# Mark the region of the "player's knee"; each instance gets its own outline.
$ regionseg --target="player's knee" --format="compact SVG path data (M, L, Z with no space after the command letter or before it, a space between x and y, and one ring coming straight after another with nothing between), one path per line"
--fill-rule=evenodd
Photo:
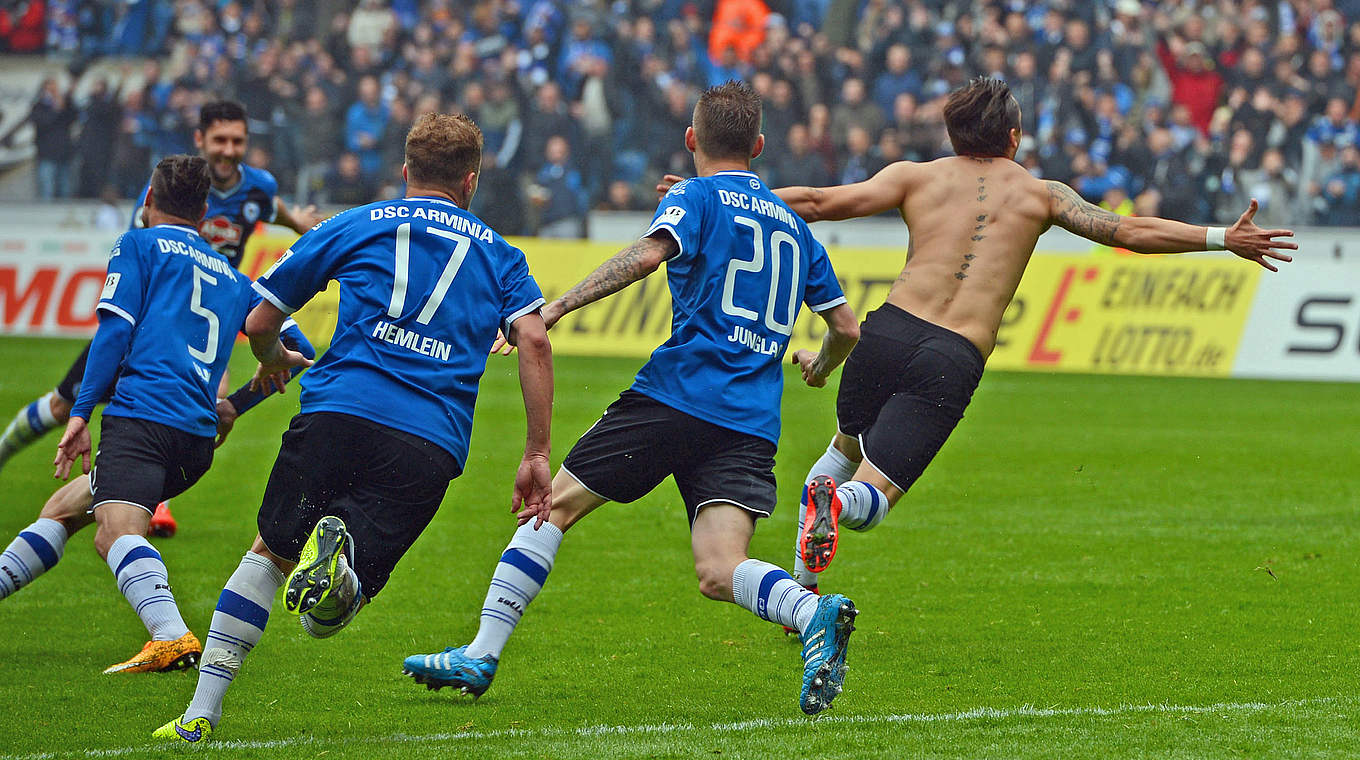
M732 597L732 568L729 563L712 560L696 562L696 573L701 594L710 599L721 601L730 601Z
M863 455L860 444L857 438L847 435L843 433L837 432L833 439L832 446L853 462L859 462L863 460Z

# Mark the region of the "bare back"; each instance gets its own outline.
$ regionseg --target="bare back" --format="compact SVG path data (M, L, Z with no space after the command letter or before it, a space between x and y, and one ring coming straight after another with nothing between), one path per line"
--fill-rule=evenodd
M900 212L910 231L908 261L886 300L922 318L968 337L986 357L993 350L1000 321L1015 292L1040 235L1047 229L1050 217L1049 190L1015 162L1004 158L948 157L921 164L900 164L904 192Z

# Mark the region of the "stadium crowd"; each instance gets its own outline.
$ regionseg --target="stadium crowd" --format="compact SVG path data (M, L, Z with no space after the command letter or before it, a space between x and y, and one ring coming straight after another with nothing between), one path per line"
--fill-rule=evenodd
M754 165L772 185L854 183L896 159L926 160L950 154L941 112L945 94L974 75L1006 78L1021 104L1027 136L1018 159L1037 175L1069 182L1090 200L1122 213L1159 214L1188 221L1230 223L1255 196L1262 226L1360 225L1360 0L1035 0L389 0L55 0L6 3L0 14L0 47L71 57L77 72L92 58L135 55L152 58L73 90L49 81L34 106L40 197L134 195L158 157L190 150L200 102L222 96L239 99L251 114L251 164L270 169L296 200L348 205L399 195L403 137L417 114L438 110L466 111L482 126L486 141L482 189L473 210L506 234L581 235L588 209L649 209L652 183L663 172L689 173L691 165L680 138L701 88L732 78L749 79L764 98L767 151ZM46 29L35 49L33 23Z

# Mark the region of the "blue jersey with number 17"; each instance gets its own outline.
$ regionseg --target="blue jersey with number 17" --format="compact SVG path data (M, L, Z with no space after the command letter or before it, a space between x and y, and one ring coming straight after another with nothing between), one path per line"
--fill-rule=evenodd
M337 326L327 353L302 376L301 412L337 412L358 416L426 439L450 451L461 469L465 461L479 382L498 329L508 330L513 321L538 310L544 300L528 269L524 255L470 213L439 197L415 197L372 203L338 214L304 234L254 286L260 295L287 314L297 310L333 279L339 282L340 296Z
M814 238L806 224L750 171L721 171L712 176L691 179L675 184L661 201L647 236L663 230L675 238L681 251L666 263L673 310L672 337L655 350L635 379L634 389L674 408L721 426L778 442L783 375L780 365L802 303L816 313L846 302L824 247Z
M236 271L221 254L216 253L196 231L186 226L158 225L148 229L129 230L120 237L110 257L106 282L97 308L133 324L132 341L120 368L115 393L104 414L137 418L161 423L198 436L216 435L216 393L237 333L243 324L252 295L248 278Z

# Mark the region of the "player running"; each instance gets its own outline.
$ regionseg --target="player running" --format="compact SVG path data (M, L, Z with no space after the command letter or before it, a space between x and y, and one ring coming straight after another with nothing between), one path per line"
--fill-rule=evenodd
M857 609L842 595L819 597L798 586L784 570L747 556L756 518L769 516L776 504L774 466L783 378L780 364L801 304L807 303L830 327L820 353L806 362L809 384L818 385L844 360L857 338L858 328L824 250L808 229L748 168L763 147L760 99L748 85L731 82L702 93L684 138L699 177L675 185L662 200L648 231L543 310L546 324L642 279L666 261L674 314L672 337L655 350L635 381L574 446L554 477L551 520L530 526L524 516L494 572L475 639L467 646L405 658L405 671L432 688L450 685L479 696L489 687L503 649L525 609L546 581L566 529L609 500L628 504L654 490L667 475L674 475L691 523L693 551L701 592L710 599L737 603L766 620L778 621L802 631L804 668L801 708L812 715L826 708L840 691L849 636Z
M277 182L270 172L243 164L248 142L246 110L233 100L206 103L200 110L200 122L194 134L195 145L210 167L212 185L208 197L207 211L197 226L200 236L235 267L239 267L246 244L259 221L279 224L302 234L320 220L314 207L290 209L277 194ZM83 379L89 348L88 343L56 388L21 409L0 436L0 468L12 456L53 428L65 424ZM167 508L159 508L152 527L158 535L173 535L177 526ZM141 204L145 203L147 187L138 197L130 228L135 229L141 225ZM243 409L224 410L233 417Z
M145 227L121 235L110 256L106 281L98 304L99 326L90 347L88 378L77 398L55 460L57 477L65 479L76 459L89 474L91 442L87 424L96 402L105 396L120 374L116 390L105 411L94 473L60 489L37 521L21 532L0 557L0 600L58 564L69 536L92 522L97 524L94 546L113 572L118 586L146 627L151 639L135 657L106 669L105 674L170 670L193 666L202 648L179 614L164 562L145 538L154 505L193 486L211 464L217 427L215 388L226 367L235 335L243 324L252 295L248 280L209 246L194 229L204 210L209 181L206 160L196 156L171 156L156 165L144 211ZM301 366L307 360L278 346L289 361ZM72 511L72 503L88 508Z
M304 378L300 411L285 434L258 514L259 535L223 589L211 621L194 698L183 714L154 732L155 738L192 743L206 739L220 720L224 695L248 653L261 638L275 594L285 584L285 607L312 637L327 637L341 630L385 585L393 568L432 519L451 480L460 475L466 459L479 380L499 327L519 346L519 371L527 418L526 448L516 476L511 507L525 520L546 516L550 507L548 455L552 392L552 352L539 310L544 301L522 254L466 210L477 188L482 146L481 130L466 116L427 114L416 121L406 140L406 198L365 205L337 215L302 237L254 286L266 300L248 316L252 347L261 361L257 381L278 384L283 367L274 338L285 318L335 279L340 283L340 313L330 349Z
M869 314L862 326L862 338L846 363L837 399L838 433L808 474L795 554L795 576L806 588L817 589L817 576L834 557L841 526L861 531L873 528L916 481L963 416L995 343L998 328L1040 235L1054 224L1095 242L1146 254L1226 250L1275 272L1272 260L1288 262L1296 243L1274 239L1294 235L1290 230L1261 230L1251 221L1258 206L1254 200L1233 226L1208 228L1152 217L1123 217L1088 203L1063 182L1037 180L1013 160L1020 140L1021 112L1007 85L997 79L979 78L950 94L943 113L956 156L925 163L896 162L864 182L831 188L788 187L775 192L807 221L861 218L897 208L910 231L907 263L882 306ZM795 358L807 372L811 356L801 351Z

